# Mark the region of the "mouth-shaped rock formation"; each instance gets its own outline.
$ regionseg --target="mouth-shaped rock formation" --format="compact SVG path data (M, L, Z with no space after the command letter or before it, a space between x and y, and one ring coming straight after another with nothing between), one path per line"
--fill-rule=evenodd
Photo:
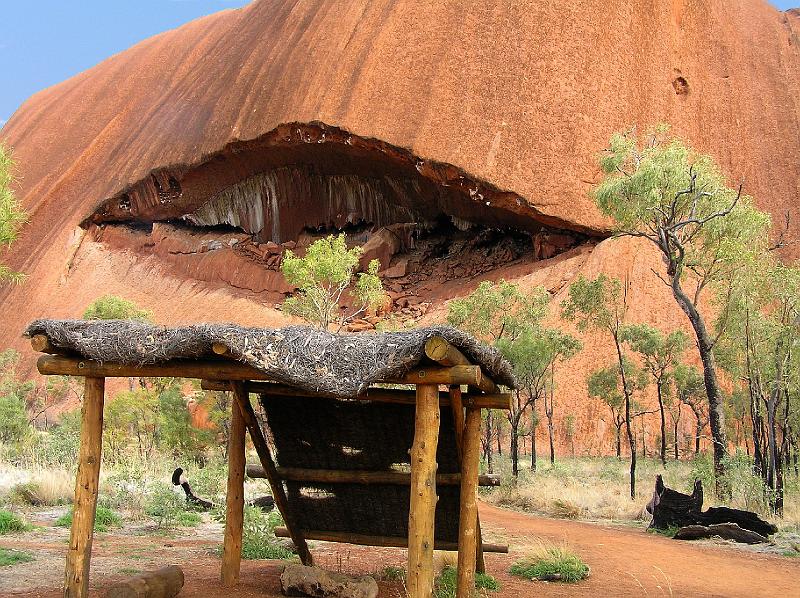
M589 237L573 225L537 213L523 197L471 176L453 165L420 158L406 150L375 139L366 139L323 123L293 123L282 125L256 141L232 144L194 166L159 169L105 202L82 224L93 229L93 238L116 248L159 257L181 276L212 282L222 276L233 287L276 296L292 292L279 273L282 256L286 248L301 252L314 240L328 234L345 233L350 244L364 245L363 265L377 258L399 309L409 308L410 297L428 282L470 278L522 259L532 261L550 258L585 241Z

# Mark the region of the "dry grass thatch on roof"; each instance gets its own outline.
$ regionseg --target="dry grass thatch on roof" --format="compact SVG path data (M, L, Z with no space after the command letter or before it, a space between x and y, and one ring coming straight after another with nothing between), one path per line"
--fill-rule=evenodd
M263 372L272 379L320 395L344 398L355 397L371 383L405 374L423 359L426 340L440 335L460 349L471 362L480 366L496 383L513 387L515 382L511 366L496 350L453 328L438 326L405 331L370 334L335 334L310 327L295 326L278 329L247 328L231 324L201 324L170 328L130 320L37 320L30 324L24 335L45 334L54 346L93 360L131 365L142 364L157 364L176 359L195 359L212 356L212 343L225 343L233 357Z

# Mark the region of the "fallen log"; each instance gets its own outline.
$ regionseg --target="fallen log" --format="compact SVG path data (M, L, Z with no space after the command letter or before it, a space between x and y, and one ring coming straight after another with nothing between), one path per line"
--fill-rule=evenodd
M172 565L150 572L146 572L118 583L114 584L106 589L104 594L105 598L173 598L179 594L184 584L184 574L180 567Z
M691 496L666 487L661 475L657 475L654 494L647 506L648 512L654 516L649 527L655 529L683 528L700 526L706 528L730 524L764 538L778 531L776 526L760 518L756 513L727 507L712 507L702 512L703 500L703 489L701 480L696 480ZM734 537L737 533L726 528L721 530ZM692 530L685 532L684 536L702 532Z
M749 530L743 529L734 523L723 523L721 524L712 524L708 526L698 525L691 525L680 528L675 534L674 539L683 540L689 540L706 539L714 537L719 537L723 539L749 544L769 543L769 539L755 532Z

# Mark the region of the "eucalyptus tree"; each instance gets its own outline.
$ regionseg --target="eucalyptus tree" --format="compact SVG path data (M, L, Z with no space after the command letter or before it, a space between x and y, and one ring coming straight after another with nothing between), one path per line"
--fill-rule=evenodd
M615 429L615 450L617 458L621 458L621 431L626 422L624 394L621 387L621 378L618 363L591 372L587 378L587 388L589 396L601 400L609 408L611 415L611 421ZM623 363L626 373L626 380L633 392L643 391L647 386L649 381L647 372L637 366L630 360L626 358ZM631 419L645 415L644 411L637 410L636 401L632 402Z
M668 399L668 393L671 380L671 371L678 362L686 347L687 339L686 334L679 330L666 334L647 324L637 324L624 327L620 336L631 348L635 352L641 356L644 367L653 379L655 383L660 416L660 457L663 465L666 465L666 430L665 403Z
M13 176L12 172L14 164L9 150L0 144L0 248L7 248L17 239L22 226L27 220L27 216L13 191ZM15 271L0 263L0 282L21 283L24 279L24 275Z
M495 345L513 366L518 385L514 391L511 408L507 413L509 426L512 472L516 478L519 472L519 448L520 426L527 412L536 413L536 402L541 399L548 403L552 417L554 378L557 365L571 357L580 350L582 344L574 337L543 325L550 301L550 294L541 286L525 292L514 284L502 280L497 283L483 282L467 297L450 302L447 322ZM551 459L553 454L552 422L550 427ZM490 439L491 431L483 435Z
M705 387L703 376L695 367L680 363L673 368L672 376L674 381L676 397L680 403L688 406L695 417L695 439L694 446L695 454L699 453L703 430L708 423L708 416L703 404L704 403Z
M714 466L718 487L721 481L727 449L723 401L713 351L717 339L709 328L701 307L702 292L709 287L725 283L741 262L763 252L770 223L769 216L755 209L751 199L742 193L742 186L731 188L712 159L685 146L680 140L667 138L667 128L663 126L640 140L634 131L614 134L599 163L605 176L593 193L600 211L614 220L616 234L645 238L657 247L663 258L664 270L657 274L670 289L676 301L692 325L703 367L714 452Z
M769 256L735 273L731 286L733 298L724 326L724 335L720 344L721 363L743 382L749 394L753 431L755 465L771 492L770 501L775 513L782 514L786 458L793 436L792 413L797 407L797 390L800 386L796 355L800 350L800 268L788 266Z
M617 279L602 274L590 281L581 275L569 288L569 297L562 302L562 318L575 322L579 331L593 330L606 335L613 343L617 359L617 365L621 386L626 434L630 450L630 498L635 499L636 439L632 429L632 402L635 385L629 376L629 371L626 367L626 358L623 348L623 332L627 310L627 288Z

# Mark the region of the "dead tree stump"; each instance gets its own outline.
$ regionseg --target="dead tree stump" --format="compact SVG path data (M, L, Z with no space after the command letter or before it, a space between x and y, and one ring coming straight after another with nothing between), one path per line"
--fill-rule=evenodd
M701 480L696 480L691 496L666 487L661 475L657 475L654 494L646 509L654 517L649 527L654 529L685 528L691 526L701 526L705 528L727 524L734 524L742 530L746 530L765 538L777 531L776 526L760 518L756 513L727 507L712 507L702 512L703 500L703 489ZM702 530L687 530L684 534L675 535L679 539L689 539ZM720 528L722 532L731 532L732 527ZM736 539L737 533L729 533L730 539ZM743 534L737 534L742 538L747 537L751 540L755 538Z

